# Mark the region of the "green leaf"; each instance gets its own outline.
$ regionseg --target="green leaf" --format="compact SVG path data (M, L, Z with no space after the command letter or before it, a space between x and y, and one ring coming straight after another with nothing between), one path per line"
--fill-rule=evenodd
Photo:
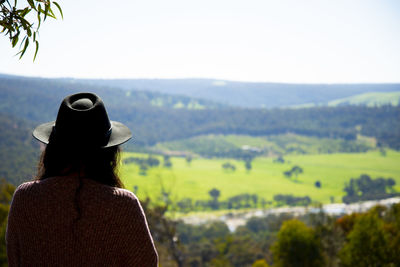
M29 38L26 38L25 41L24 48L21 50L22 52L19 58L20 60L22 58L25 53L27 48L29 44Z
M63 14L62 10L60 6L57 2L53 2L53 3L58 9L61 15L62 20L63 18Z
M31 9L27 7L26 7L21 14L22 17L24 17L33 9Z
M37 30L38 28L39 30L41 23L41 17L39 11L37 14L38 24Z
M45 21L47 17L48 13L49 15L49 11L50 5L49 4L45 4L44 17L43 21Z
M33 0L27 0L27 1L31 8L37 11L37 10L34 4Z
M25 18L21 17L19 17L17 18L21 21L20 22L25 30L28 30L26 29L31 28L31 26L29 22L29 20L28 22Z
M15 35L12 40L12 47L15 47L18 42L18 38L19 40L18 35Z
M22 45L26 39L28 37L25 35L20 44L19 48L21 49Z
M48 16L52 17L52 18L56 19L56 17L54 13L51 8L50 6L49 9Z
M29 27L25 30L27 31L27 34L30 38L32 35L32 33L30 27Z
M36 47L34 56L33 61L35 61L39 47L39 43L40 42L36 41L35 42Z

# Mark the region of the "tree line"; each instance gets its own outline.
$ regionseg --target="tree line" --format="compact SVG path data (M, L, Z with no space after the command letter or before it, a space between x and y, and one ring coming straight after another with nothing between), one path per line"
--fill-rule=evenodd
M395 191L394 187L396 183L393 178L387 178L379 177L373 180L368 174L363 174L358 178L351 178L349 182L345 185L344 190L346 194L342 199L344 203L351 203L361 201L373 200L389 198L399 196L399 193Z

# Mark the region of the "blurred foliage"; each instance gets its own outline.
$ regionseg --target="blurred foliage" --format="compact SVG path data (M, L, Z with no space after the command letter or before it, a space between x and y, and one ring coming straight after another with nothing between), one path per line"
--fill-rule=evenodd
M389 207L378 206L367 212L336 217L329 216L323 212L311 213L295 218L292 214L271 215L264 217L250 218L245 225L237 228L234 232L230 231L224 222L216 221L198 225L191 225L165 217L165 213L161 212L159 207L153 206L147 200L144 205L152 233L156 240L162 266L194 266L198 267L213 266L317 266L398 266L400 262L399 254L400 236L400 204L396 204Z
M9 210L12 197L15 190L15 186L6 182L5 178L1 178L0 181L0 266L8 266L7 261L6 247L5 240L5 234L7 223L7 217Z
M36 57L39 47L38 35L42 22L46 21L47 17L57 19L52 9L55 5L63 18L63 14L60 6L56 1L40 0L26 0L23 6L17 4L16 0L12 1L8 0L0 0L0 22L1 32L8 36L12 46L13 47L20 43L20 51L16 54L20 54L21 59L29 46L30 42L35 44L35 48L34 61Z
M306 226L303 222L294 219L284 222L278 233L277 240L271 248L274 256L274 266L294 267L299 266L309 267L316 266L324 266L322 251L322 247L320 241L315 234L314 230L311 228Z
M35 173L35 168L39 155L39 143L33 139L30 128L31 124L19 119L17 119L11 116L0 113L0 177L4 178L15 185L17 185L24 181L27 181L32 179Z
M358 215L353 217L353 229L348 233L345 244L340 252L339 256L343 266L399 266L400 262L400 204L396 204L389 209L378 206L367 213Z

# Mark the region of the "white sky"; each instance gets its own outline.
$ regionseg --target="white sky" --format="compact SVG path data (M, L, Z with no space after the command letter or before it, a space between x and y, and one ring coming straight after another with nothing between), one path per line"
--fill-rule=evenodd
M15 55L18 51L11 48L7 37L0 38L0 73L48 77L109 78L211 78L248 81L327 83L350 82L400 82L400 0L302 0L195 0L122 0L118 1L90 0L58 0L64 11L64 20L47 20L42 26L40 34L40 49L36 62L32 62L34 46L21 61Z

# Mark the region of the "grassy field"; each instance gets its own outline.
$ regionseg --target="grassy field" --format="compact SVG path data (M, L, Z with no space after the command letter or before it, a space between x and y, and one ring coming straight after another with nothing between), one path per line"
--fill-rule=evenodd
M335 100L329 102L328 105L331 106L336 106L346 104L357 105L378 106L387 105L389 104L394 106L399 105L400 96L400 92L370 92L349 97Z
M177 200L188 197L194 200L200 199L205 200L210 198L208 191L215 187L221 191L221 201L231 196L244 193L257 194L267 200L272 200L275 194L292 194L296 196L310 196L312 200L330 204L330 196L334 197L335 202L341 202L341 198L344 194L343 189L345 183L351 178L356 178L363 174L368 174L373 178L382 177L386 178L390 177L396 180L396 189L400 191L400 152L388 150L385 157L378 151L371 151L364 153L301 155L295 155L285 156L286 163L274 163L271 157L260 157L253 160L251 171L247 172L244 166L244 162L228 159L213 159L195 158L189 165L184 158L171 158L173 165L171 169L159 167L149 169L146 176L139 175L139 167L135 164L124 164L121 169L121 175L127 189L132 190L135 185L138 187L137 194L139 198L150 197L154 199L160 197L162 187L171 194L172 199ZM297 182L284 177L283 172L290 169L293 165L297 165L304 169L304 173L299 175ZM226 162L230 162L236 166L236 171L232 172L224 171L221 165ZM144 154L130 153L123 153L123 158L132 157L148 157ZM317 188L313 185L317 180L321 182L322 188Z

